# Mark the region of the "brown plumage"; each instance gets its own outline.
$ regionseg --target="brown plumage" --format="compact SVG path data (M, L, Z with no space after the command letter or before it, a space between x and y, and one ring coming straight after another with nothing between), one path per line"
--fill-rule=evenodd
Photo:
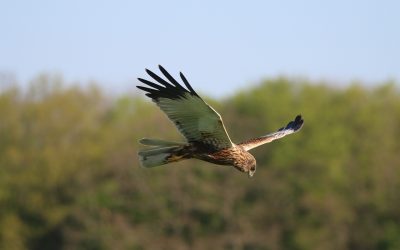
M227 133L220 115L199 96L193 89L183 74L179 74L186 88L181 85L161 66L158 67L167 80L160 77L151 71L146 69L146 71L157 83L140 78L137 79L148 86L136 86L140 89L146 92L146 96L151 98L177 127L186 139L186 142L174 142L145 138L140 141L142 144L152 146L151 148L142 150L138 153L142 167L154 167L186 159L194 158L220 165L230 165L252 177L256 170L256 161L252 154L246 152L253 148L280 138L297 131L303 126L303 120L300 115L296 116L295 120L290 122L284 127L275 132L237 144L232 143Z

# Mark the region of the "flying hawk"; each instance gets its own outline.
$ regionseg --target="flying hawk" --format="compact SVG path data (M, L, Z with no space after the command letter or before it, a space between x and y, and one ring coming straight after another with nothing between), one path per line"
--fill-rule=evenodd
M138 86L136 87L146 92L146 96L151 98L176 126L181 133L186 138L186 142L173 142L156 139L142 138L139 143L153 147L147 149L141 150L138 154L142 166L147 168L154 167L186 159L194 158L220 165L230 165L243 172L247 173L251 178L256 170L256 160L248 151L263 144L271 142L298 131L303 126L303 119L299 114L294 120L289 122L286 126L273 133L236 144L232 142L224 126L221 116L198 95L191 86L184 75L180 72L180 76L186 88L179 84L160 64L159 68L166 80L147 69L145 70L155 82L150 81L140 78L137 79L148 86Z

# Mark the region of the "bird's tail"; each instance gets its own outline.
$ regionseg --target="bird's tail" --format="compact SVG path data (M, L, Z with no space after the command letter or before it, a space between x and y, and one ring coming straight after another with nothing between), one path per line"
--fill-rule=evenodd
M145 145L152 146L151 148L142 150L138 152L140 162L142 167L149 168L158 166L173 162L179 161L187 158L188 154L184 152L185 143L166 141L161 140L157 139L153 139L143 138L139 142Z

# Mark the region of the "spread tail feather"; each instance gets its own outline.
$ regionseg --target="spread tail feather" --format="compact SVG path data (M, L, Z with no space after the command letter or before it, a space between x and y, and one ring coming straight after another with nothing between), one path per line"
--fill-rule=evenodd
M145 138L140 140L141 144L155 146L151 148L142 150L138 152L140 162L142 167L149 168L158 166L173 162L179 161L185 159L186 154L182 152L183 147L185 143L172 142L155 139L149 139Z
M170 146L185 145L185 143L178 142L174 142L157 139L143 138L142 139L138 141L143 145L158 146Z

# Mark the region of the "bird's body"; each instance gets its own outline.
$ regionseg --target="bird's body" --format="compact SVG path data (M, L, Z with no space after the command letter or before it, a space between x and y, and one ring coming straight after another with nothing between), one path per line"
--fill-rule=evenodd
M235 145L230 139L223 124L222 119L217 112L200 98L190 85L182 73L180 75L187 89L183 88L163 67L159 66L162 73L170 81L168 82L147 69L147 73L160 84L158 84L139 78L139 80L150 87L137 86L138 88L147 92L146 95L152 99L166 114L174 123L187 140L187 142L174 142L145 138L139 141L145 145L153 146L152 148L139 151L139 155L142 166L147 167L153 167L186 159L194 158L220 165L227 165L232 166L241 171L247 173L251 176L255 173L256 167L256 159L247 151L253 148L280 138L297 131L303 126L303 120L299 114L294 121L289 122L286 126L273 133L246 141Z
M229 165L234 167L242 172L248 173L252 176L254 174L256 167L256 161L253 155L249 153L242 147L234 144L232 148L223 149L207 156L204 160L213 163L221 165Z
M239 170L243 172L248 172L251 170L251 166L255 167L256 161L252 154L248 153L243 147L235 144L232 147L215 151L211 151L200 146L196 145L196 143L192 143L186 145L181 148L177 149L167 160L170 162L178 161L184 159L188 159L193 158L205 161L219 165L224 165L233 166ZM250 165L250 169L246 167Z

